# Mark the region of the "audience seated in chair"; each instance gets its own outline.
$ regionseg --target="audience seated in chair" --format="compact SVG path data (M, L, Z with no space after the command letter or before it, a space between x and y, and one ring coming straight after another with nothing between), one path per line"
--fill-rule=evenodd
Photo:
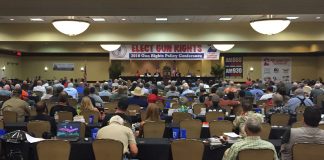
M126 115L127 110L129 103L128 104L128 99L126 98L121 98L118 103L116 107L117 107L117 109L115 113L111 114L106 114L106 115L103 120L102 123L102 127L107 126L109 121L113 116L117 115L123 118L124 122L127 123L132 123L131 120L131 118Z
M281 151L281 159L284 160L292 160L292 148L294 144L299 143L309 143L324 144L324 130L322 130L318 127L321 120L321 114L320 110L314 107L307 107L304 112L303 114L304 118L304 127L296 128L292 128L285 133L282 140Z
M73 117L77 115L76 109L68 105L68 96L66 92L62 92L59 94L58 101L59 103L51 108L49 116L54 117L55 113L57 112L64 111L71 112Z
M109 125L102 128L98 131L97 135L97 139L111 139L119 141L123 143L124 149L124 154L129 154L129 152L132 156L136 156L138 152L138 149L136 143L135 137L131 129L125 126L124 125L124 119L117 115L114 115L109 121Z
M146 99L140 98L145 95L144 94L144 93L140 87L136 87L133 92L132 90L131 93L134 96L129 98L128 99L128 103L131 104L135 104L140 106L146 108L148 104Z
M146 122L161 122L160 115L160 109L157 105L153 103L149 103L148 107L146 111L146 116L144 120L142 120L141 124L140 122L139 135L137 136L141 137L143 134L143 127Z
M27 117L30 115L30 111L29 104L26 102L20 99L21 93L22 93L20 89L15 89L12 94L12 97L8 100L3 103L2 107L2 111L12 111L17 113L17 121L19 122L23 122L25 121L25 117Z
M239 152L243 150L252 149L271 149L274 153L273 158L274 160L278 160L277 154L275 148L272 143L265 141L260 138L261 129L262 129L260 120L257 119L252 117L253 118L248 118L246 122L245 121L245 125L244 129L247 136L242 140L235 143L228 149L226 151L224 155L223 160L236 160Z
M56 135L56 124L55 119L47 114L46 115L46 110L47 108L46 103L41 101L42 102L39 102L35 105L37 114L36 116L33 116L29 118L29 121L37 120L46 121L50 122L51 128L51 133L53 136Z
M246 102L242 104L243 111L241 115L236 117L234 121L233 122L234 128L239 128L240 132L241 135L245 136L245 132L243 131L245 131L244 127L245 123L246 122L248 118L254 117L258 119L261 122L265 121L263 120L263 116L262 115L258 113L254 113L252 110L252 104L251 104L247 102Z

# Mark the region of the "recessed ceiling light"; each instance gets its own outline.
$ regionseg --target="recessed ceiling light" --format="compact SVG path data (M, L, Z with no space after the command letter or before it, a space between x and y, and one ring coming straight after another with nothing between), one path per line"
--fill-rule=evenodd
M30 18L31 21L45 21L41 18Z
M286 19L293 20L300 18L295 16L290 16L285 18L288 18Z
M125 21L127 20L124 18L120 20Z
M316 19L320 19L322 17L319 16L317 17L316 18Z
M167 21L168 19L164 17L160 18L156 18L156 21Z
M12 18L8 20L13 21L16 20Z
M230 17L222 17L218 19L221 21L229 21L233 19Z
M100 22L104 22L106 20L103 18L98 17L96 18L92 18L93 21Z
M187 21L191 20L189 18L185 18L186 22Z

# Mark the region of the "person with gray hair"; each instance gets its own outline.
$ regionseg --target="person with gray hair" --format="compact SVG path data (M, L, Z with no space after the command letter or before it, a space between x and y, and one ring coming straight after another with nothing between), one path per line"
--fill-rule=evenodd
M6 96L10 97L11 96L10 87L9 85L5 85L1 90L0 88L0 95L2 96Z
M53 95L53 87L52 86L48 86L44 88L46 89L46 94L45 94L41 97L41 101L42 100L50 99Z
M302 106L302 105L307 107L312 106L314 106L313 102L308 98L304 96L304 92L303 89L299 88L295 90L295 97L292 98L288 100L287 104L284 108L284 111L294 115L295 114L297 113L295 111L297 107Z
M238 159L238 155L240 151L251 149L257 150L258 149L268 149L273 151L273 158L274 160L278 160L276 150L273 144L264 140L260 139L260 134L262 129L260 120L256 118L248 118L245 123L245 127L244 128L247 135L244 139L240 140L235 143L228 149L226 151L223 157L223 160L234 160Z
M188 84L189 83L185 83L182 85L183 91L181 94L181 96L184 96L188 94L192 94L196 93L192 90L190 90L190 88Z
M33 89L34 92L39 91L43 93L44 95L46 92L45 88L46 87L42 86L42 81L40 80L37 81L37 87L36 85Z
M317 98L319 95L323 95L324 94L324 90L321 89L321 83L317 83L314 85L314 89L311 91L310 96L313 100L314 103L317 104Z
M68 95L71 96L73 97L71 98L78 99L78 91L74 88L72 87L74 87L73 83L70 82L70 84L69 82L67 88L64 89L65 93L66 91Z

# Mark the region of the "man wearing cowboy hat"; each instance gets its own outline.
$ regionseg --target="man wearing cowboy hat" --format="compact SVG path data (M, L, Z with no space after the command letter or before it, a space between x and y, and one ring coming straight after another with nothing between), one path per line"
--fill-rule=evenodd
M138 105L142 107L146 108L148 104L146 98L143 98L144 93L142 89L140 87L136 87L132 92L131 90L131 95L132 93L133 97L128 98L128 101L129 105L133 104Z

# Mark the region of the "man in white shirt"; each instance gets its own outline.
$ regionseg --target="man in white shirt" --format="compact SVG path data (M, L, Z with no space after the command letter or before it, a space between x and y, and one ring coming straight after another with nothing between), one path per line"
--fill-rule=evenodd
M74 99L78 99L78 93L76 89L72 87L74 86L73 83L69 83L67 88L64 89L65 93L66 91L68 95L73 97Z
M34 92L37 91L43 92L44 95L46 92L45 88L46 87L42 86L42 81L38 80L37 83L37 87L36 85L33 89Z
M261 96L262 97L258 100L265 100L272 99L274 93L273 92L273 87L271 86L270 85L267 89L267 93Z

